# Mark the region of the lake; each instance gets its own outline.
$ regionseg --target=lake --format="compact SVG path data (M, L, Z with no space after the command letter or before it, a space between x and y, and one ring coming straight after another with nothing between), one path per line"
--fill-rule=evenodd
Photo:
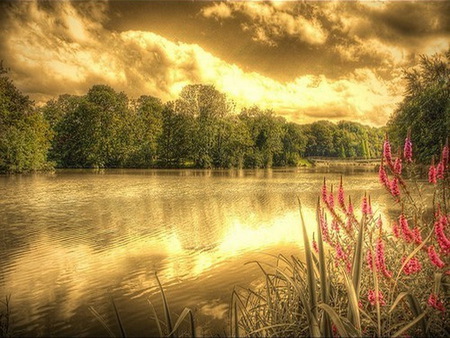
M315 229L315 206L324 176L337 187L341 173L345 181L346 193L352 195L359 213L359 202L365 191L371 193L374 210L383 210L392 203L381 187L374 169L354 169L342 168L255 170L105 170L62 170L55 173L11 176L0 176L0 298L11 294L12 327L14 335L39 336L104 336L108 333L90 311L91 306L103 317L118 336L111 298L115 301L128 336L156 335L157 331L148 300L152 302L159 316L163 318L162 301L154 274L158 272L173 313L180 314L184 307L194 309L199 335L223 334L227 331L228 306L233 288L237 285L244 287L255 286L261 276L255 264L244 264L256 260L273 262L272 254L301 255L301 236L297 197L301 198L310 235Z

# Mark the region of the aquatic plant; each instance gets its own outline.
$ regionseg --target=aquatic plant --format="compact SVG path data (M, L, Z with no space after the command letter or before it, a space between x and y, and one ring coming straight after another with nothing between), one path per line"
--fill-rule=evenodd
M383 217L373 212L370 196L363 195L360 213L356 213L350 199L347 206L344 201L344 187L341 179L337 197L339 204L335 206L332 185L329 189L325 178L317 204L317 225L311 249L300 202L300 224L303 233L304 255L301 260L295 257L277 256L274 264L256 262L263 273L264 285L257 289L236 289L233 294L230 311L230 333L234 336L345 336L449 336L450 322L449 310L450 290L450 216L449 204L450 194L448 155L448 141L443 149L437 167L432 163L428 174L429 185L424 187L417 180L411 135L408 131L403 150L394 159L387 135L383 147L383 157L379 171L379 181L391 196L399 211L397 218L387 225L383 224Z

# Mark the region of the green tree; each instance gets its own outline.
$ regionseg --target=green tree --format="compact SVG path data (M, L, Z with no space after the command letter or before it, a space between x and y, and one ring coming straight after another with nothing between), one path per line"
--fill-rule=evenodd
M408 130L411 129L411 136L414 146L415 158L421 162L429 162L432 155L438 153L450 130L450 50L448 50L445 55L440 54L436 54L430 57L422 55L418 66L404 72L404 77L407 83L405 96L398 108L391 117L388 123L389 135L395 146L402 146Z
M0 172L20 172L34 170L40 170L49 167L47 160L47 154L50 143L51 133L48 124L39 110L35 109L33 102L16 88L13 83L6 74L6 71L0 62Z
M47 102L41 109L43 115L49 124L53 134L53 137L51 141L51 146L48 155L48 159L55 162L57 167L64 167L67 165L64 161L65 156L64 152L68 149L68 143L71 137L65 130L68 126L67 117L74 113L74 112L78 107L81 101L81 97L65 94L59 96L58 99L54 99Z
M185 86L182 90L179 98L176 103L178 111L184 115L193 117L195 121L195 128L192 135L192 154L196 166L201 168L222 167L225 163L225 144L224 140L227 136L223 133L225 132L226 119L230 114L234 106L232 102L222 93L217 90L211 85L203 85L198 84Z
M282 140L283 148L282 152L275 156L274 164L278 166L296 166L298 162L304 155L306 148L307 138L305 134L305 128L302 126L295 123L290 122L283 125L283 136Z
M283 136L283 125L286 123L284 119L276 116L272 110L262 110L256 106L244 109L240 114L240 119L245 123L253 141L253 146L249 149L245 156L245 167L261 167L268 168L272 167L274 156L283 151L283 146L282 142Z
M111 167L124 166L127 162L129 154L133 151L130 147L132 134L132 127L129 120L128 105L128 97L123 93L117 93L111 87L104 85L94 85L86 95L72 102L73 103L60 121L61 127L57 129L58 158L62 166L69 167Z
M130 131L130 145L129 145L131 152L128 165L135 167L148 167L153 165L157 159L158 141L162 134L163 130L163 117L162 117L164 106L160 99L150 96L142 96L134 103L134 107L128 119L132 127Z
M179 167L184 166L192 160L192 149L193 137L195 129L195 120L192 115L184 114L179 111L176 102L171 101L171 102L166 103L162 112L162 131L158 140L158 151L159 165L163 167Z
M335 146L334 141L334 134L336 129L336 125L328 121L319 121L311 124L308 135L308 142L306 148L306 152L307 156L323 156L327 157L332 156L336 156Z

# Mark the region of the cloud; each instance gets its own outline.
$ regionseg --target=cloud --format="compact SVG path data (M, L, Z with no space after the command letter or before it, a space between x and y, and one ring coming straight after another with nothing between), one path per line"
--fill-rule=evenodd
M220 2L222 3L215 4L211 6L203 8L201 12L204 16L208 18L213 17L217 19L221 19L228 18L232 16L232 10L226 3Z
M119 33L106 30L102 22L104 13L98 10L92 11L88 5L78 9L78 3L52 3L50 8L45 8L34 2L27 2L16 6L9 13L8 34L2 34L2 57L7 65L13 69L12 76L19 88L37 100L45 100L63 93L84 94L93 84L104 83L135 98L146 93L158 97L165 101L176 99L184 85L196 83L213 84L219 90L228 94L241 107L255 104L263 108L270 108L290 120L301 123L308 123L320 118L339 120L344 119L377 125L385 124L390 114L401 99L399 82L384 81L371 68L361 67L338 79L331 79L323 75L301 75L288 82L281 82L254 72L245 71L235 64L229 63L211 54L198 45L172 41L153 32L130 30Z
M327 37L327 33L318 21L313 18L308 19L298 13L296 14L291 11L292 6L284 6L275 2L270 3L256 2L233 2L225 4L226 3L215 4L202 9L202 14L206 17L214 16L218 18L226 19L232 17L232 13L244 15L247 19L243 27L244 31L249 31L253 32L252 39L270 46L276 46L279 39L286 37L294 38L311 45L319 45L325 43Z

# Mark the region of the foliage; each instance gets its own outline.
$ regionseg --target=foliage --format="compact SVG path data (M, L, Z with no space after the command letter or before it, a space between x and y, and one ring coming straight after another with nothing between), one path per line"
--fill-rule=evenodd
M395 146L399 146L403 143L403 138L409 128L412 133L414 143L417 145L416 160L422 163L429 163L433 154L437 154L439 149L443 144L450 128L450 50L444 55L436 54L430 57L422 56L418 65L404 73L404 77L406 81L407 87L406 95L388 123L389 131L392 141Z
M129 100L124 93L117 93L109 86L94 85L85 96L62 95L56 100L50 100L41 110L51 127L54 134L48 159L56 162L58 167L145 167L250 168L268 168L274 166L295 166L300 164L305 156L366 157L377 157L376 147L382 144L382 130L350 122L340 122L336 125L327 121L316 122L311 125L299 125L285 120L270 110L262 110L256 106L245 108L237 114L234 103L212 86L197 84L184 87L178 99L164 104L156 97L142 96L136 100Z
M35 109L33 103L28 97L23 95L14 85L12 81L5 75L6 71L0 63L0 172L20 172L44 169L50 167L47 161L47 154L51 137L51 133L48 124L40 112Z
M414 180L416 167L413 160L411 139L408 134L402 154L397 157L392 156L389 141L385 141L383 149L383 162L380 167L380 181L399 208L398 218L393 221L391 226L384 225L382 216L373 211L370 196L365 195L362 199L360 215L356 214L350 198L346 201L342 178L337 191L330 190L325 180L317 207L317 240L309 241L300 203L300 216L305 256L302 260L278 256L275 265L264 265L256 261L263 273L264 281L261 287L255 290L236 290L233 294L230 310L230 331L232 335L271 336L396 336L404 335L423 336L449 336L450 318L447 314L450 297L450 215L448 202L450 197L449 145L443 148L439 165L430 167L429 189L411 189L419 186Z

